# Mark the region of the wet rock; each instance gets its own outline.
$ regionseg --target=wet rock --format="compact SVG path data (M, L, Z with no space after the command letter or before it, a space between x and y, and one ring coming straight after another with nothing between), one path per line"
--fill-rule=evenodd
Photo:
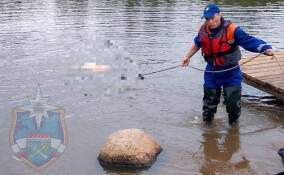
M278 154L281 156L283 165L284 165L284 148L282 148L278 150Z
M153 138L141 130L137 129L126 129L124 130L120 130L110 135L107 140L98 157L99 162L103 165L114 166L126 166L137 167L150 166L156 158L156 157L163 149L157 144Z

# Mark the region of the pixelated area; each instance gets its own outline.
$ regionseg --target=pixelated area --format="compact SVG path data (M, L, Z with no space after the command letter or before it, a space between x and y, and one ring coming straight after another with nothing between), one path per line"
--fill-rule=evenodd
M93 37L95 38L83 41L79 45L72 46L69 57L70 61L66 67L67 80L65 82L65 86L70 86L76 91L80 90L86 96L94 96L99 97L115 95L120 94L129 94L136 89L138 80L139 82L139 66L131 57L127 52L112 40L103 39L98 37Z

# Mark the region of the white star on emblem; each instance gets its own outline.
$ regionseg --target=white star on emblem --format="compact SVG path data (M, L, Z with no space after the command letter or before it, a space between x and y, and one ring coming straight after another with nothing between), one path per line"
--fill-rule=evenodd
M23 110L27 111L31 111L30 112L28 119L29 118L35 117L37 127L36 127L39 131L41 123L43 117L49 119L48 113L46 112L51 111L58 109L58 107L52 106L47 104L48 99L47 97L43 97L41 93L41 91L39 85L36 93L35 98L30 98L29 100L30 104L25 106L24 106L17 108Z
M208 6L205 10L205 11L209 11L210 9Z

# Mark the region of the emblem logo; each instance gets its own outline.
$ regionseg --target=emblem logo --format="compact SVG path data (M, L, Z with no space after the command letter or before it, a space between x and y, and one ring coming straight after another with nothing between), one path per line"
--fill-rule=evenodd
M205 10L205 11L209 11L210 9L208 6Z
M58 158L62 155L67 145L67 131L64 120L64 109L59 107L53 106L47 104L48 98L42 96L39 85L36 94L34 98L29 99L30 104L24 106L18 107L13 110L13 120L10 133L10 144L15 154L23 161L29 166L38 171L40 171L48 166Z

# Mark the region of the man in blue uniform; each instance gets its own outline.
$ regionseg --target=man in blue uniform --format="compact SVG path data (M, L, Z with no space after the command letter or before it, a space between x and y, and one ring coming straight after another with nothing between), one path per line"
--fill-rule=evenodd
M182 61L182 66L188 66L191 57L202 47L202 54L207 63L206 70L211 71L218 71L228 69L237 66L238 62L241 58L241 53L239 47L240 46L247 50L253 52L262 53L274 57L274 52L271 46L261 40L247 34L239 27L235 24L224 19L221 14L218 6L214 4L210 4L205 7L203 17L205 20L204 24L200 27L198 34L194 40L195 44L193 44ZM204 77L203 117L203 120L207 122L212 121L217 110L217 106L220 101L221 89L223 86L224 98L224 102L229 119L229 124L232 124L236 122L240 116L242 104L241 101L241 90L242 74L240 68L238 67L230 71L214 73L205 72Z

